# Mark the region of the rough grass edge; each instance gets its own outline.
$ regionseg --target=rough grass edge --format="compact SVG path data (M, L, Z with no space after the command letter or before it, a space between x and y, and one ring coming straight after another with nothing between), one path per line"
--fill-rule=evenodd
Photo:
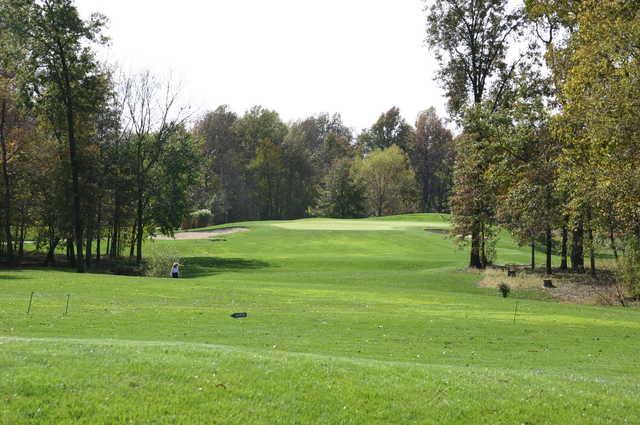
M608 306L640 306L638 299L634 300L617 277L615 272L611 270L601 270L595 277L588 274L559 273L549 276L543 273L533 272L524 268L517 272L515 277L508 277L506 269L494 267L478 272L482 277L478 283L479 287L496 289L496 294L502 282L508 284L512 290L521 291L538 291L561 302L576 304ZM545 279L552 279L555 288L544 288L543 283Z

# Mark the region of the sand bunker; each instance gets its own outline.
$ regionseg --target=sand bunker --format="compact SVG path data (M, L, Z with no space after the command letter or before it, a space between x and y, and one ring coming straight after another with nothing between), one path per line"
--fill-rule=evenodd
M227 228L204 231L182 232L178 232L174 234L174 238L167 236L159 236L154 239L161 240L189 240L206 239L217 236L226 235L234 233L245 232L250 230L248 228L240 227L230 227L232 228Z

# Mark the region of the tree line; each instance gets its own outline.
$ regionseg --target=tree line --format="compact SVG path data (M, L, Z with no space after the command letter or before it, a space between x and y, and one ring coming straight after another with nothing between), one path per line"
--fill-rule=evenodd
M506 0L469 1L437 0L427 3L427 41L440 63L439 79L447 94L450 115L463 131L456 141L454 183L450 202L455 235L462 241L470 240L470 267L484 268L491 263L498 230L505 227L522 243L532 246L532 267L535 268L535 248L540 245L546 252L545 271L552 274L551 256L555 249L561 256L560 270L596 274L596 252L607 247L615 258L622 276L636 294L640 293L640 171L640 110L639 106L640 12L636 2L612 0L528 0L518 5Z
M46 264L55 263L58 249L64 249L70 262L81 272L105 255L116 258L128 255L142 262L142 242L147 235L157 232L170 232L177 227L188 206L188 189L196 179L199 144L187 127L185 108L178 104L178 93L172 82L163 82L148 73L126 76L118 75L107 65L96 60L95 47L107 41L102 32L106 19L99 14L83 21L71 1L61 0L41 1L10 0L0 2L0 144L2 151L2 232L0 251L9 264L16 264L24 255L25 238L29 239L46 252Z
M433 109L422 112L417 122L417 130L403 119L397 107L382 114L372 126L355 137L352 130L344 125L339 114L321 114L288 124L283 122L276 112L262 107L254 107L240 117L226 106L221 106L195 122L193 132L203 143L204 174L196 190L195 202L197 209L211 211L213 220L218 223L248 220L291 219L312 216L347 218L395 214L425 210L444 211L448 209L447 201L452 183L453 157L453 138Z
M197 118L180 99L179 85L146 72L128 75L97 59L96 50L109 41L105 33L106 17L96 14L82 20L72 0L0 0L0 140L2 167L0 210L0 255L12 266L25 259L25 244L34 243L48 265L55 263L61 249L80 272L106 259L131 258L142 264L144 240L158 233L170 234L182 225L222 223L245 220L299 218L318 215L348 218L429 210L446 212L453 179L453 136L432 108L421 113L414 127L406 122L396 107L386 112L369 128L357 135L335 114L322 114L291 123L283 122L276 111L257 106L240 116L224 105Z
M545 272L552 273L552 253L561 256L560 270L596 273L596 250L609 248L625 281L636 287L640 277L640 157L638 124L640 20L634 2L613 0L528 0L519 5L507 0L434 0L426 3L427 43L441 66L437 76L447 96L450 119L460 131L455 138L432 108L420 114L414 126L407 122L395 107L384 113L368 128L358 133L344 124L339 114L321 114L294 122L284 122L277 112L257 105L240 116L225 105L196 118L181 101L177 83L145 73L126 76L96 58L96 49L107 41L104 16L97 14L83 21L71 0L0 0L0 141L2 168L0 206L0 255L13 265L25 255L25 241L33 241L51 265L61 247L80 272L105 256L113 259L128 257L141 264L144 240L158 233L170 234L179 227L262 219L289 219L316 216L349 218L420 211L452 212L453 236L470 247L469 266L483 268L495 261L495 244L501 228L508 230L520 243L530 245L534 270L536 248L545 249Z

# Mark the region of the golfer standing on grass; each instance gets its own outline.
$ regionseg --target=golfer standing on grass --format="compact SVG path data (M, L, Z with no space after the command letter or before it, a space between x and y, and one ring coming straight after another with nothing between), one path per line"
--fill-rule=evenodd
M179 278L179 263L175 262L174 263L171 269L171 274L172 278Z

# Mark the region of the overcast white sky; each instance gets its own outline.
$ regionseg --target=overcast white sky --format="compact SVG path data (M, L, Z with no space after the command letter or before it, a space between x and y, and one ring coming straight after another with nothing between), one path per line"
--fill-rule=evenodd
M179 1L151 0L76 0L80 12L85 18L92 12L101 12L111 20L106 33L113 39L104 56L108 61L117 63L126 71L135 72L147 69L161 76L171 72L182 83L184 100L201 113L227 103L240 114L255 104L277 110L285 121L297 120L321 112L340 112L345 123L357 130L370 126L382 112L396 104L410 123L414 123L418 112L433 105L443 116L445 102L438 84L433 81L436 64L432 54L424 45L425 17L422 0L183 0Z

